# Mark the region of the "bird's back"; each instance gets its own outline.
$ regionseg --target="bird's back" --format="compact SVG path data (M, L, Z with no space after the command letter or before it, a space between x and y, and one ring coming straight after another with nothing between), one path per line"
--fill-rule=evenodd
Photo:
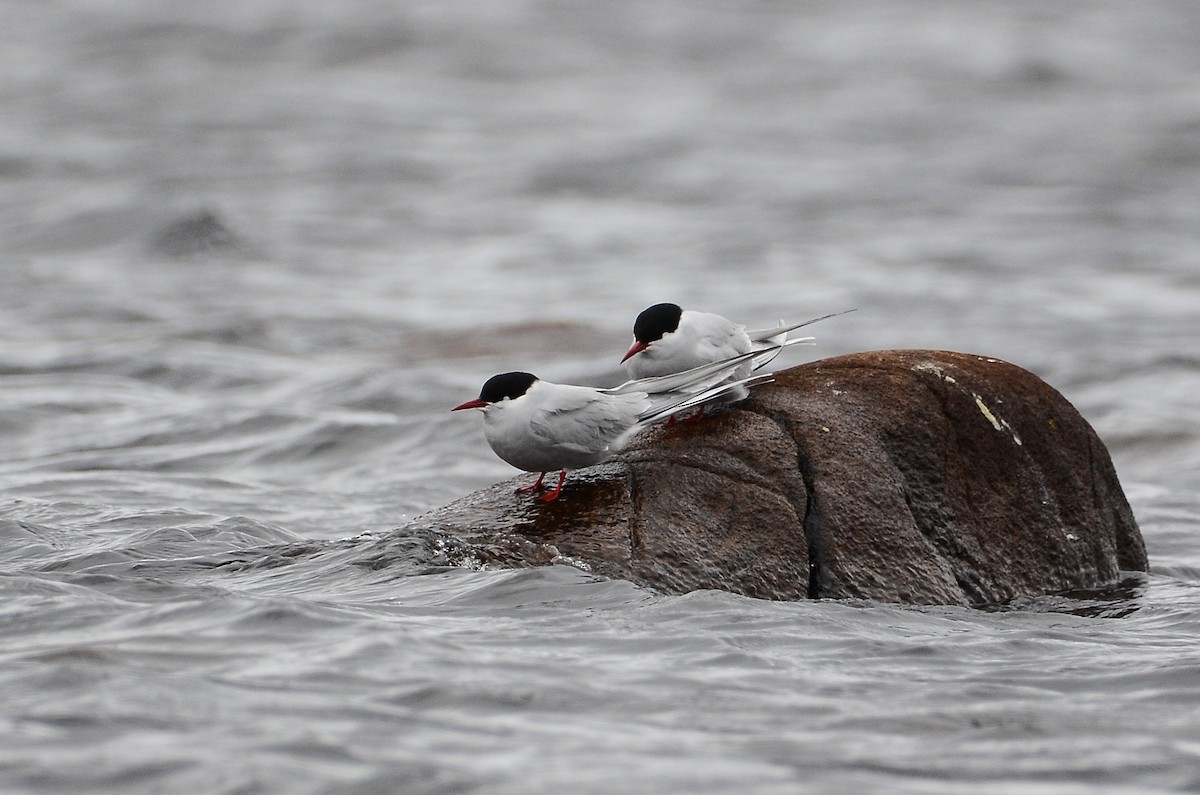
M540 382L526 396L530 400L497 405L485 412L485 437L498 456L515 467L529 471L545 471L576 468L602 462L619 449L618 441L637 424L639 415L651 405L646 393L612 394L588 387Z

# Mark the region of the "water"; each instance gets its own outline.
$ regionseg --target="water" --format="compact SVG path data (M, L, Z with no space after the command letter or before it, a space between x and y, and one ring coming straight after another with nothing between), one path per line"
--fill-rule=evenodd
M1168 792L1200 790L1200 497L1200 352L1200 10L1191 2L853 4L412 2L5 3L0 31L0 232L0 790L7 792L422 793ZM1034 600L997 612L856 603L769 603L712 592L667 597L563 567L521 572L467 570L420 531L393 532L423 512L513 473L488 451L476 419L448 413L494 372L517 367L571 382L612 382L637 310L664 299L758 324L860 308L817 329L821 347L779 363L873 348L937 346L1007 358L1041 375L1074 402L1107 442L1145 536L1153 570L1118 592ZM170 226L208 211L229 230L205 249Z

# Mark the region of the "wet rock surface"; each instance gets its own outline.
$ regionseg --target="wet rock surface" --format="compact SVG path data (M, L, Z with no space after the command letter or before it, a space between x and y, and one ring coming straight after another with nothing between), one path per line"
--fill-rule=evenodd
M545 504L513 489L530 481L528 474L493 486L420 517L414 523L464 540L483 564L515 566L565 562L669 592L713 588L768 599L859 598L905 603L988 605L1026 596L1104 587L1148 566L1144 545L1106 449L1089 425L1063 396L1029 371L989 357L941 351L877 351L814 362L777 373L775 382L755 388L752 398L704 419L650 430L613 462L572 473L559 500Z

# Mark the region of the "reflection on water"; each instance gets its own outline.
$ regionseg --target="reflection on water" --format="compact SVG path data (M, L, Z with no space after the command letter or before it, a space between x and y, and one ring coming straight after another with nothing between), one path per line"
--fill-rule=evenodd
M1099 588L1074 589L1050 596L1016 599L1009 603L989 608L998 611L1021 610L1035 610L1051 612L1061 612L1088 618L1124 618L1134 614L1143 607L1144 598L1150 586L1149 577L1135 572L1113 585Z

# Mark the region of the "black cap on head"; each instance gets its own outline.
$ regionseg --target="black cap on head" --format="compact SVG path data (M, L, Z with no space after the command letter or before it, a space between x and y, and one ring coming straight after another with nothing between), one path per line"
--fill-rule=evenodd
M497 403L505 399L514 399L525 394L532 385L539 379L530 373L522 372L509 372L493 376L486 381L481 390L479 398L488 404Z
M640 342L649 343L662 338L664 334L677 331L683 309L674 303L660 303L643 310L636 318L633 329L635 339Z

